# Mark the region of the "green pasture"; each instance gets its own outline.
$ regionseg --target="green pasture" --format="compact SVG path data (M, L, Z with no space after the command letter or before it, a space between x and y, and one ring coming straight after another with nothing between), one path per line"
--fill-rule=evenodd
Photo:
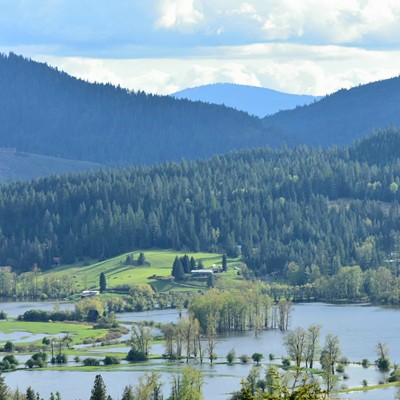
M87 340L94 341L104 338L108 333L108 329L93 329L93 325L83 324L52 322L37 322L15 321L0 321L0 331L4 334L11 334L15 332L25 332L38 335L49 336L68 335L72 340L72 344L80 344ZM6 342L7 340L0 337L0 342Z
M176 256L180 257L187 254L189 258L193 257L197 262L202 261L205 268L211 268L214 263L217 266L221 266L222 258L222 254L208 253L193 253L171 250L140 250L123 254L113 258L103 261L83 264L82 262L67 265L63 265L44 272L39 279L43 279L47 274L55 274L61 277L66 274L73 277L78 292L87 289L98 289L99 285L99 277L101 272L105 272L107 283L107 289L111 290L123 285L150 284L156 291L183 290L188 290L205 288L205 282L187 282L187 286L174 283L169 279L171 274L173 262ZM136 261L140 252L144 253L146 261L146 266L133 266L125 264L126 257L131 254ZM228 259L228 269L240 264L240 259ZM154 275L164 279L154 279Z

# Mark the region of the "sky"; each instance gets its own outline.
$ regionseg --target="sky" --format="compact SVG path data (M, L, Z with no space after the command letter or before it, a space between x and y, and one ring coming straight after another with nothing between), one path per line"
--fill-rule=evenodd
M135 91L142 90L153 93L168 94L187 88L211 83L224 82L265 87L289 93L323 95L345 88L400 75L400 0L128 0L0 0L0 52L7 53L11 51L54 66L80 78L97 82L110 82Z

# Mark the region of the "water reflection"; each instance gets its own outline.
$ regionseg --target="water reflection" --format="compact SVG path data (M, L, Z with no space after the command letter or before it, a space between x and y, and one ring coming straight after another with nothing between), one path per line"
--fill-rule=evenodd
M311 323L323 325L322 338L329 332L339 336L342 355L353 361L361 361L364 357L373 362L376 358L375 347L378 341L386 343L389 347L391 360L396 363L400 363L400 352L397 335L400 330L400 310L362 305L330 305L317 303L295 305L291 320L291 327L301 326L307 328ZM217 341L216 351L218 355L217 363L212 366L206 365L200 366L205 376L206 384L204 388L205 400L220 400L229 398L228 393L239 389L241 379L247 376L253 363L246 365L238 364L231 366L219 362L224 362L227 353L234 347L237 355L246 354L250 355L257 351L264 353L264 367L267 362L269 352L278 357L286 354L282 339L286 333L278 331L264 331L256 338L253 332L233 333L220 336ZM14 389L18 387L23 391L30 385L40 392L44 398L48 398L51 391L60 390L63 400L86 399L90 397L90 392L96 372L64 371L30 371L26 370L6 374L6 383ZM171 368L171 364L165 361L134 366L124 365L113 371L100 371L107 385L109 393L113 398L120 398L125 385L130 384L135 385L138 379L145 371L156 370L161 372L165 390L169 395L170 387L171 370L176 371L176 367ZM385 378L375 367L364 368L356 365L346 366L347 379L343 379L343 373L337 387L361 387L364 379L368 381L368 385L373 385ZM148 312L119 314L119 321L134 321L153 320L157 322L177 322L179 318L178 310L157 310ZM377 391L349 393L338 397L356 400L393 399L396 388L388 388ZM163 345L153 346L152 353L163 353ZM117 351L126 351L127 347L122 347ZM31 310L33 302L26 308Z

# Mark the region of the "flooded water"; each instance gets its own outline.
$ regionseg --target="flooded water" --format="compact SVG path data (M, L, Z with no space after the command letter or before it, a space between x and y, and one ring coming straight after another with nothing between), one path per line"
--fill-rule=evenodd
M353 361L361 361L364 357L373 362L376 358L375 346L379 341L388 345L392 362L400 363L400 349L397 335L400 331L400 310L362 305L331 305L319 303L294 305L291 321L291 328L298 326L306 328L312 323L323 325L321 344L328 332L339 336L342 355ZM246 365L238 364L231 366L224 364L226 355L233 347L238 355L260 352L264 354L264 366L260 367L262 375L270 353L278 357L287 354L282 342L285 333L278 331L264 331L256 338L253 332L227 334L218 338L216 349L218 360L213 366L208 365L198 366L203 372L205 379L204 391L206 400L220 400L229 398L229 393L239 389L241 379L247 377L253 363ZM10 387L25 390L28 385L32 386L47 400L51 391L59 390L64 400L88 399L96 372L60 371L31 371L26 370L5 374L6 382ZM120 398L125 385L135 385L138 379L145 371L156 370L162 374L165 393L169 394L171 377L184 363L172 364L165 362L149 363L139 366L124 365L113 371L99 371L107 385L109 394L115 399ZM338 383L339 388L362 386L362 381L366 379L370 386L386 378L375 367L363 368L357 365L346 366L347 379L341 379ZM177 310L157 310L148 312L120 314L119 319L125 321L153 320L157 322L177 321L179 317ZM346 398L354 400L394 399L395 387L377 391L341 394L339 398ZM152 349L152 353L162 353L163 345L157 345ZM128 348L121 346L120 350L122 354Z
M63 310L69 310L71 311L75 309L74 303L61 301L38 301L40 302L32 301L22 301L18 302L12 301L0 302L0 311L4 311L8 317L15 318L23 314L27 311L34 309L39 309L45 311L53 311L58 309Z

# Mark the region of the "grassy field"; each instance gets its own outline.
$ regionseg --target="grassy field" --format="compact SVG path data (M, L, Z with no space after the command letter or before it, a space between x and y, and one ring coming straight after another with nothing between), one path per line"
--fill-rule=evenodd
M90 324L73 324L57 322L37 322L15 321L0 321L0 332L7 334L11 334L14 332L25 332L37 335L50 336L58 336L62 334L68 335L72 340L72 344L79 344L88 340L95 341L105 337L108 333L108 329L94 329ZM0 342L4 342L7 340L0 340Z
M147 265L145 266L133 266L125 264L126 257L131 253L136 261L141 250L133 252L126 253L104 261L91 263L78 263L57 267L43 273L42 278L48 274L57 274L61 276L67 273L72 276L75 281L78 292L87 289L98 289L100 272L105 272L107 283L107 289L112 289L122 285L149 284L157 291L184 290L200 289L205 287L205 282L188 282L184 285L177 284L168 279L170 276L173 262L176 256L182 256L187 253L189 258L193 256L196 262L202 261L205 268L211 268L214 264L221 267L222 254L208 253L190 253L180 252L173 250L143 250ZM241 263L240 259L228 259L228 266L231 270L224 279L229 279L234 280L237 272L232 269ZM155 279L154 276L166 278L165 280Z

